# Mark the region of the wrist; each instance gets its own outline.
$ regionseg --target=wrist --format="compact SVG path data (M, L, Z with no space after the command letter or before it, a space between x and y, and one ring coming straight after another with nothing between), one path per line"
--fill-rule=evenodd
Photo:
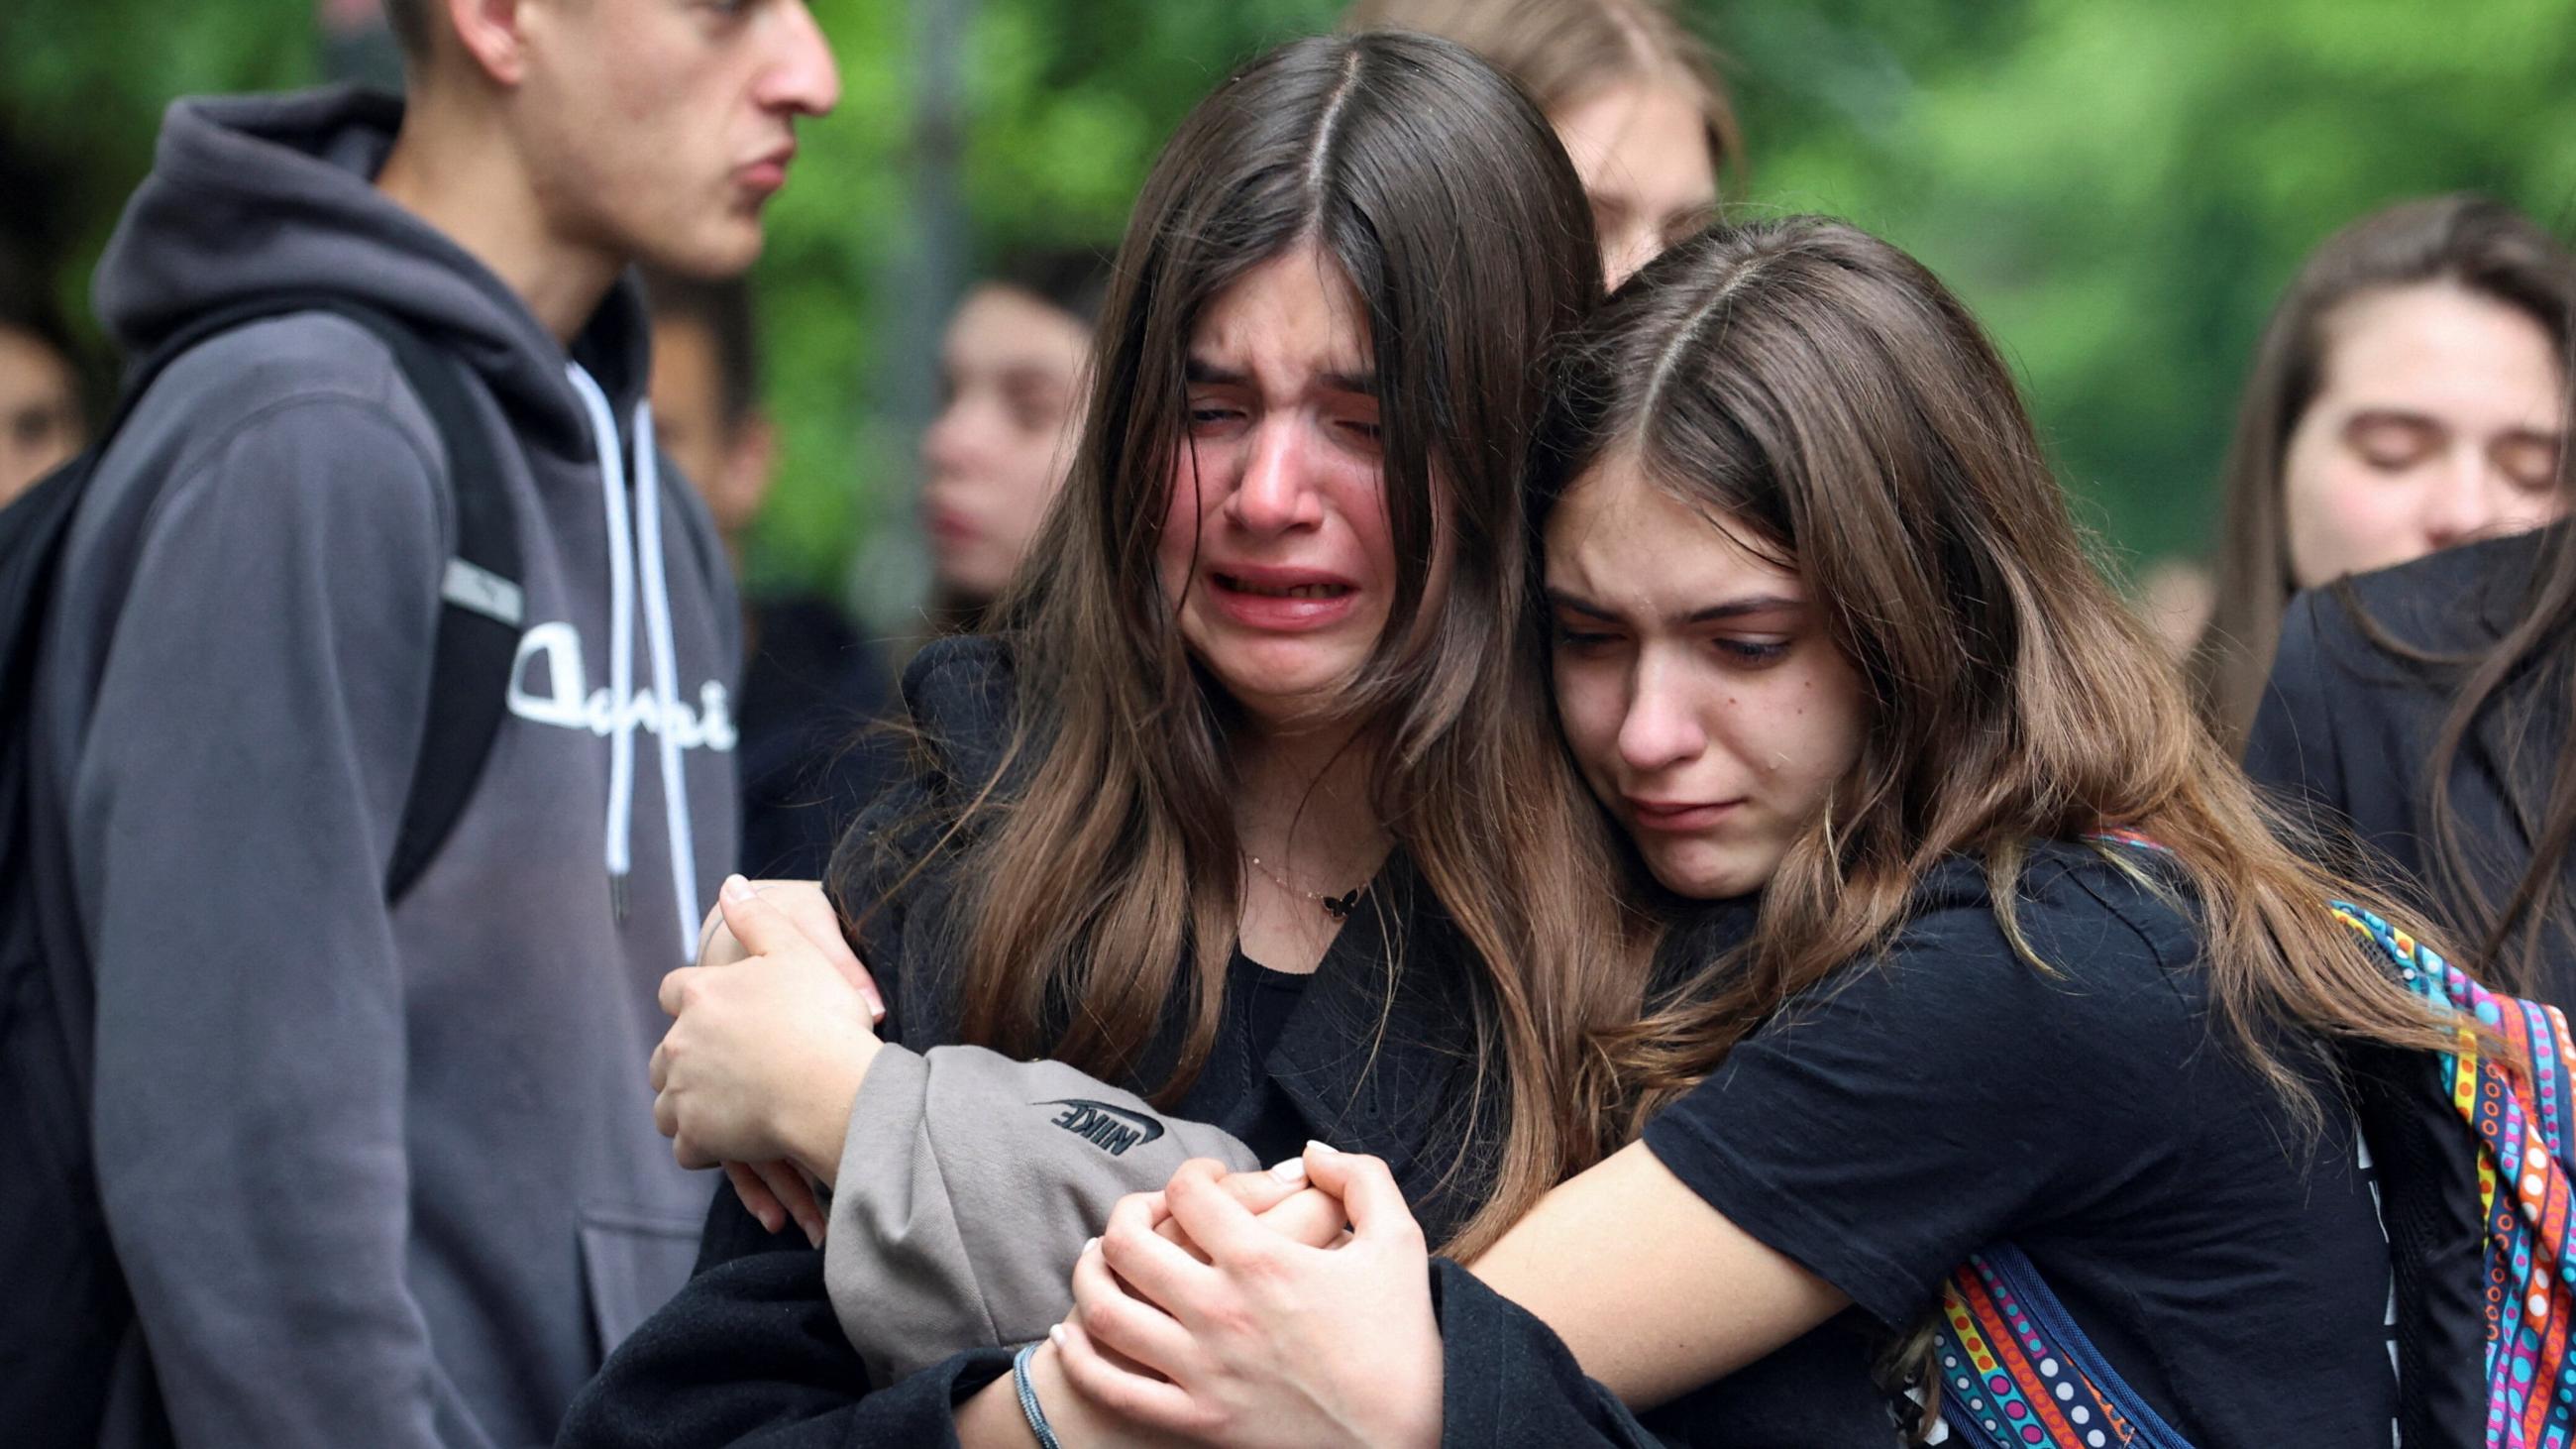
M961 1449L1036 1449L1037 1441L1028 1426L1017 1399L1013 1377L1006 1371L962 1402L955 1411L954 1420Z
M806 1090L800 1094L798 1109L785 1134L787 1155L826 1188L834 1187L855 1101L881 1043L872 1034L861 1033L848 1049L832 1053L805 1075Z

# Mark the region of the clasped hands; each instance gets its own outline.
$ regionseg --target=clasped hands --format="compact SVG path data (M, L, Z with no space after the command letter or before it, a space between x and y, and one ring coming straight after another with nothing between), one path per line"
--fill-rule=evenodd
M1265 1173L1227 1175L1222 1163L1185 1163L1163 1191L1122 1198L1102 1235L1083 1249L1072 1276L1075 1307L1031 1361L1031 1384L1066 1449L1108 1444L1175 1443L1266 1449L1326 1444L1430 1447L1441 1439L1442 1348L1430 1302L1426 1243L1389 1170L1379 1159L1310 1142L1305 1154ZM979 1401L975 1408L1010 1418L1019 1411Z
M792 1218L818 1247L826 1225L812 1185L833 1183L853 1101L880 1044L873 1026L886 1012L875 982L844 939L836 911L816 881L750 881L728 877L702 930L698 965L671 972L660 985L659 1002L675 1021L650 1058L655 1122L685 1168L723 1165L738 1196L772 1233Z

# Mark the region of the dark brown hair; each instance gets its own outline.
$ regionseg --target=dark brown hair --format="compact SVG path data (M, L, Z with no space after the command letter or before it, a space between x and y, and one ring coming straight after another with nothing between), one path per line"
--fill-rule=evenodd
M657 330L674 322L704 328L712 345L718 378L719 423L732 435L758 411L762 381L760 334L751 286L746 277L704 279L648 267L642 271L648 306Z
M2359 950L2323 902L2374 899L2320 873L2275 837L2254 788L2196 724L2177 672L2092 564L2005 366L1972 316L1934 276L1899 250L1839 221L1792 218L1717 229L1668 252L1620 290L1574 346L1539 480L1541 513L1608 458L1632 459L1658 486L1769 549L1808 580L1834 644L1856 665L1871 712L1858 761L1766 887L1753 939L1731 962L1609 1042L1639 1090L1639 1120L1699 1078L1781 1005L1887 941L1924 873L1955 854L1983 859L2001 925L2017 944L2014 884L2031 845L2130 826L2161 841L2200 918L2211 998L2224 1035L2309 1124L2322 1121L2311 1073L2328 1041L2357 1040L2436 1049L2444 1042L2411 996Z
M431 54L431 24L433 8L440 0L380 0L385 20L408 63L417 65Z
M1514 80L1551 116L1617 82L1643 78L1677 80L1693 92L1704 120L1712 169L1741 183L1746 163L1742 130L1711 50L1659 0L1357 0L1343 22L1351 30L1396 29L1440 36L1466 46Z
M1089 414L1069 479L997 620L1015 643L1019 708L1008 768L1024 787L988 792L966 859L962 1037L1019 1055L1049 1055L1117 1080L1145 1067L1158 1023L1178 1003L1187 1037L1157 1100L1174 1101L1208 1058L1241 905L1228 701L1193 665L1157 576L1157 543L1175 460L1185 445L1185 361L1197 320L1228 287L1265 261L1310 244L1339 267L1364 307L1381 410L1384 494L1402 577L1379 645L1342 697L1350 722L1377 745L1370 784L1380 819L1476 959L1470 984L1482 1084L1472 1111L1504 1115L1496 1160L1470 1165L1497 1190L1456 1241L1470 1252L1601 1149L1610 1079L1582 1046L1593 1029L1636 1014L1643 965L1624 948L1613 842L1558 746L1524 541L1523 484L1544 385L1540 357L1599 297L1599 260L1578 183L1544 119L1503 77L1456 45L1418 35L1374 34L1299 40L1254 61L1195 108L1156 162L1133 214L1096 342ZM1435 544L1450 559L1444 591L1426 591ZM1390 975L1423 967L1390 942Z
M2369 292L2443 282L2515 308L2538 324L2556 348L2563 374L2571 367L2571 327L2576 327L2576 261L2547 232L2516 209L2478 195L2456 194L2402 203L2365 217L2328 238L2306 261L2275 308L2257 347L2221 476L2221 518L2212 615L2192 656L2191 670L2204 716L2228 749L2240 748L2255 713L2277 644L2283 611L2295 590L2288 551L2282 471L2290 438L2323 385L2330 322L2338 309Z

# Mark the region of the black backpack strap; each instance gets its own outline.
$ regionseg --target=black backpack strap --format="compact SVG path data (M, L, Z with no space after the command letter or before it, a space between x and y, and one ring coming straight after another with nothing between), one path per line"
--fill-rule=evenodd
M383 341L441 437L457 528L456 550L443 569L427 720L386 881L387 900L400 900L437 853L472 793L503 715L524 614L519 541L492 436L476 414L459 361L394 316L341 295L286 291L249 297L192 317L128 369L109 420L81 461L46 479L41 495L7 511L9 535L42 533L42 546L12 547L15 564L0 579L22 603L41 597L50 582L51 564L86 475L155 379L176 359L219 334L269 318L319 310L355 322Z
M400 901L433 859L469 800L506 709L507 690L525 615L519 540L493 439L474 408L461 361L389 313L337 294L288 292L253 297L191 319L130 370L105 437L111 436L154 378L175 358L216 335L258 320L307 311L329 312L360 325L385 344L440 437L447 464L446 483L456 519L456 549L443 569L426 723L386 879L387 900Z
M426 723L386 879L387 900L400 901L434 858L471 797L506 709L507 690L525 617L519 542L494 441L475 410L460 361L388 315L340 301L327 308L367 327L386 343L441 438L456 522L456 549L443 571Z
M2391 1250L2401 1441L2408 1449L2483 1449L2486 1409L2485 1230L2477 1183L2478 1139L2436 1089L2434 1072L2421 1053L2374 1045L2350 1050L2347 1056L2359 1127L2377 1165L2378 1205Z

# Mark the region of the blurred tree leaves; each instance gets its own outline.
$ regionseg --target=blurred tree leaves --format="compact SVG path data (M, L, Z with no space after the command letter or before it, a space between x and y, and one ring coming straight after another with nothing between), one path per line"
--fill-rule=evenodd
M2502 196L2563 231L2576 219L2576 0L1739 0L1688 0L1693 19L1729 56L1753 151L1752 206L1843 213L1915 250L1978 307L2027 381L2042 425L2096 523L2133 556L2198 548L2244 359L2273 297L2310 246L2360 212L2405 196L2471 186ZM810 0L844 65L845 100L835 116L809 125L795 180L774 206L771 247L758 272L770 342L768 395L786 434L782 483L754 568L770 582L830 582L843 567L857 531L899 517L912 481L911 439L877 414L890 369L933 363L885 341L914 161L909 20L902 0ZM971 0L963 187L983 256L1028 243L1112 245L1153 151L1188 107L1235 62L1278 38L1331 25L1341 6L1324 0ZM317 73L311 0L16 0L0 5L0 131L51 180L40 218L18 197L0 196L0 220L87 265L143 166L160 106L181 92L299 85Z
M1754 148L1756 205L1845 213L1910 248L1953 283L1988 322L2020 370L2067 476L2121 552L2141 556L2200 547L2213 509L2212 482L2253 341L2277 293L2312 245L2353 217L2403 197L2473 187L2515 203L2564 234L2576 217L2576 6L2565 0L2487 0L2445 5L2413 0L2024 0L1933 6L1896 0L1701 0L1704 29L1731 53Z

